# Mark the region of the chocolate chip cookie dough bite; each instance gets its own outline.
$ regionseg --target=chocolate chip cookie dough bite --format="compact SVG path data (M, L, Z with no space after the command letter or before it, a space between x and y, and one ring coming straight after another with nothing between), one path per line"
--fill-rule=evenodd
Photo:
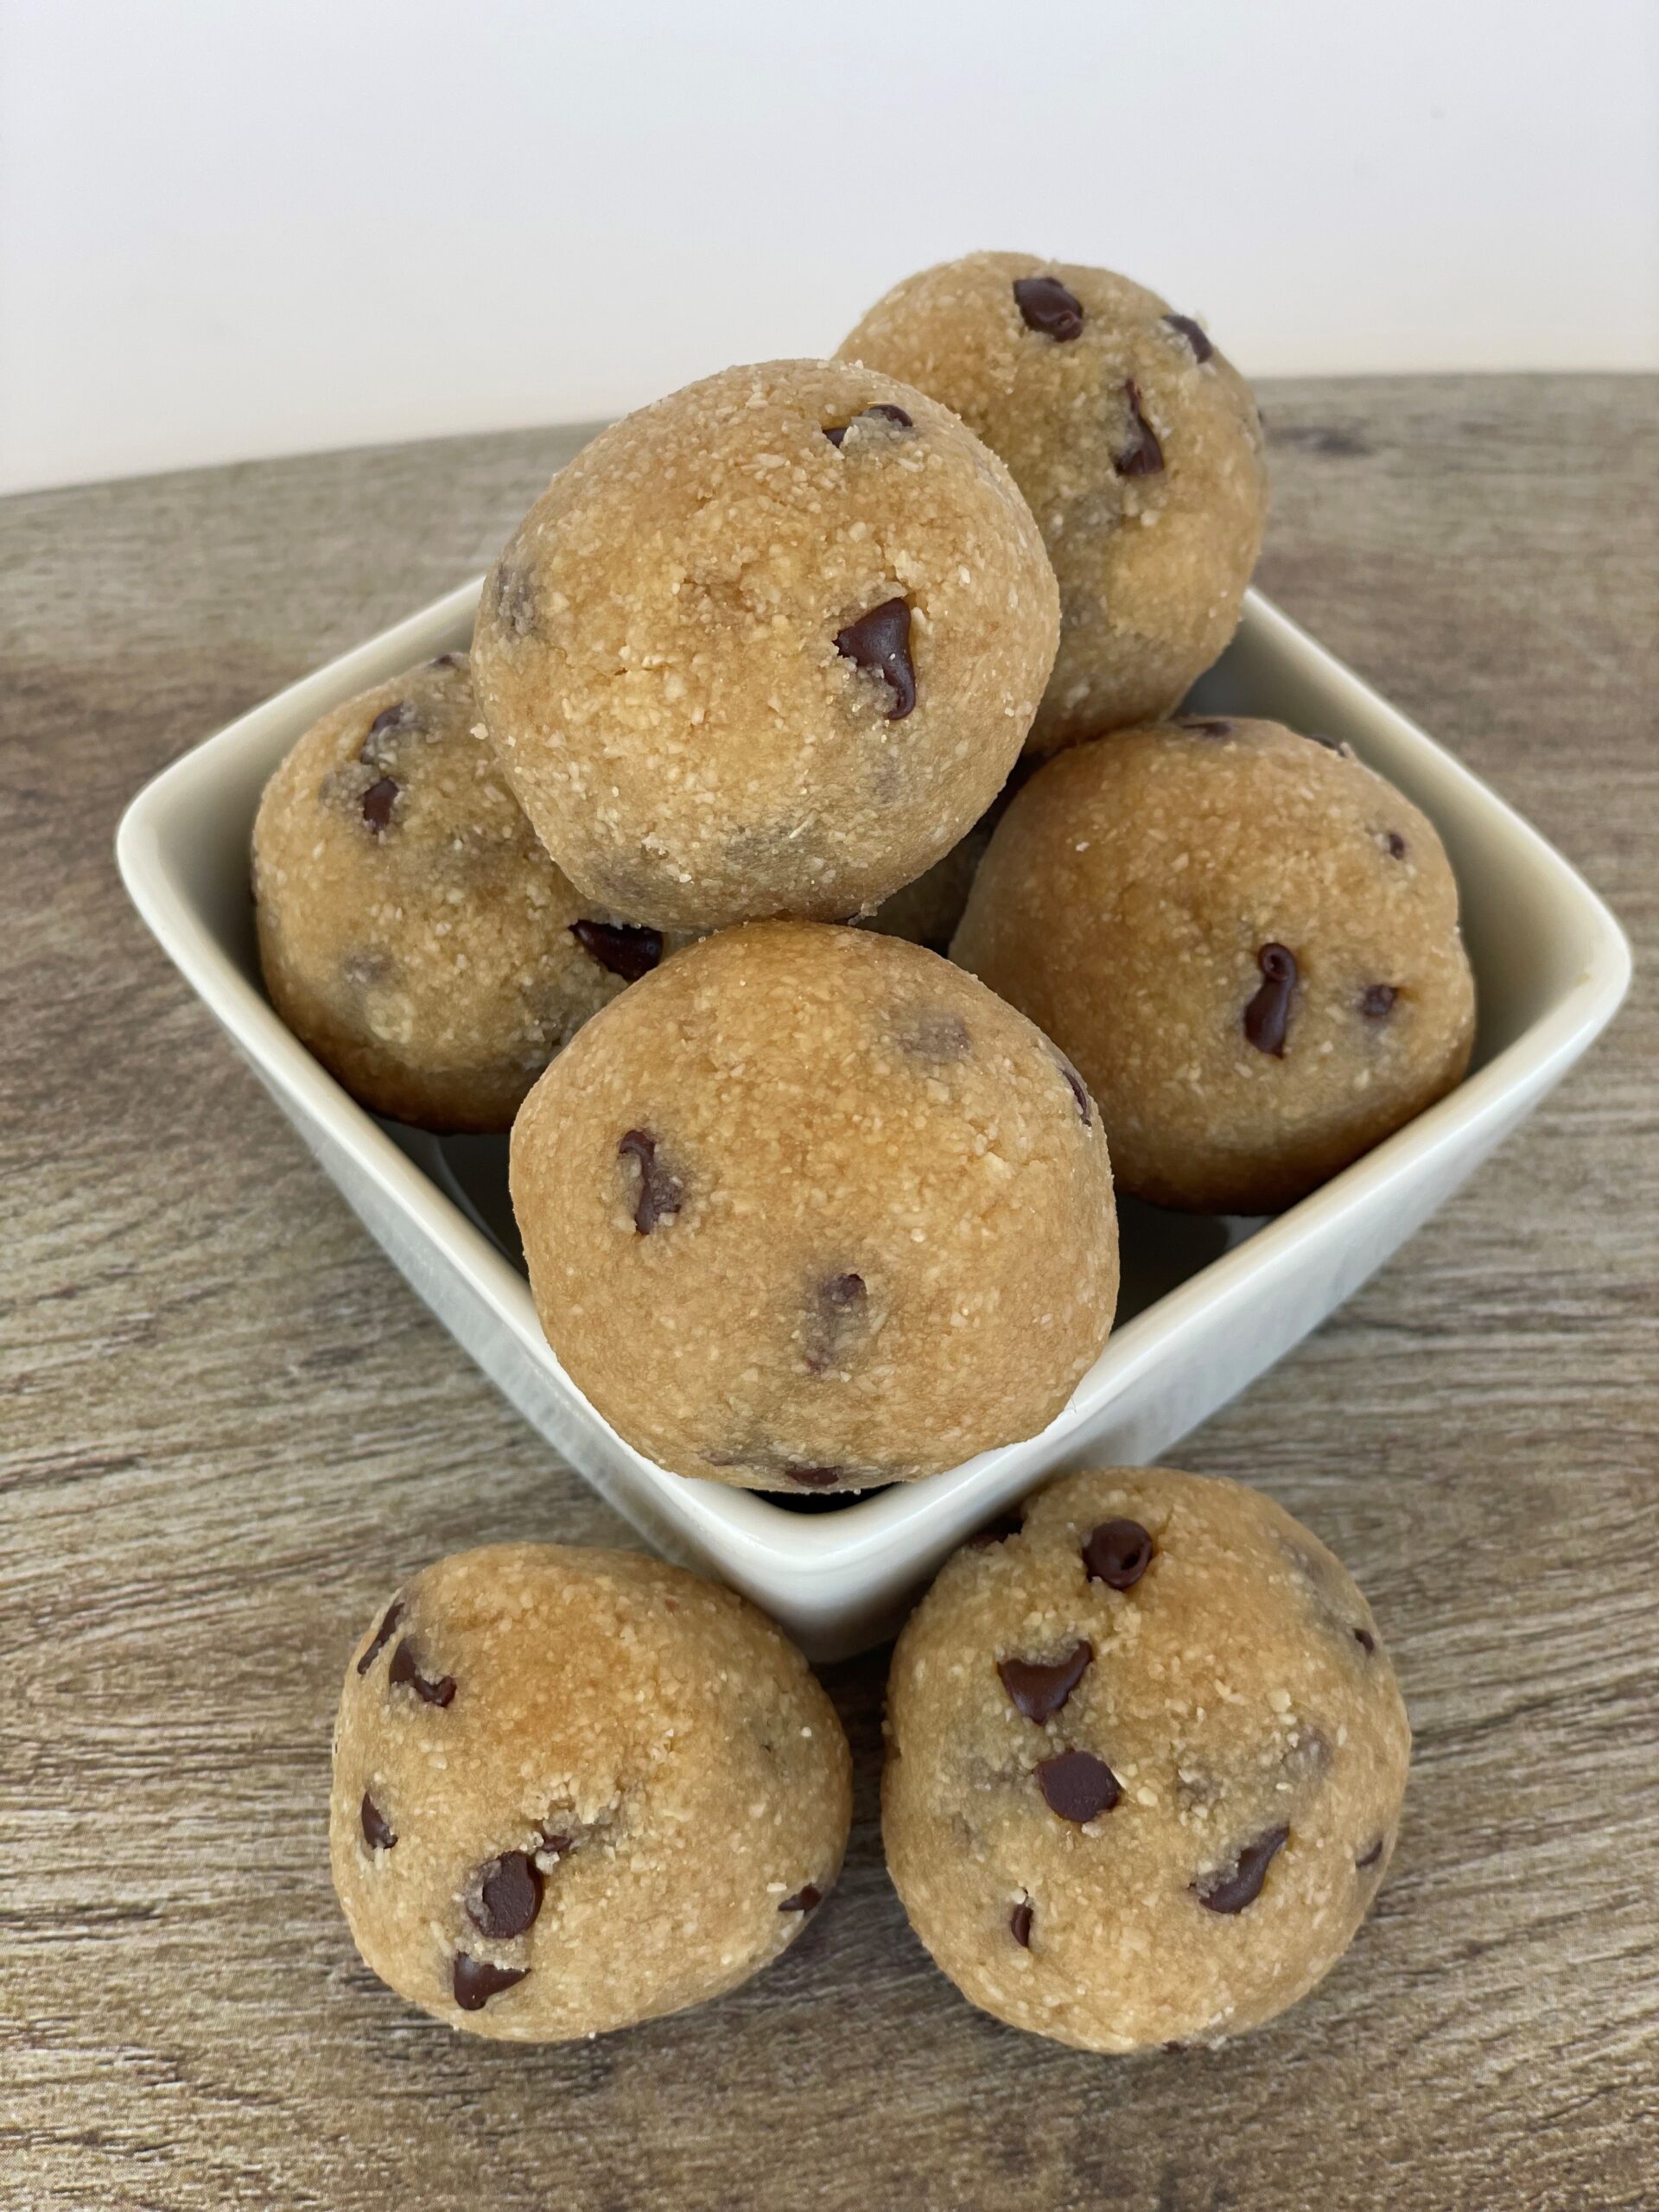
M634 1554L518 1544L456 1554L419 1573L378 1616L347 1668L335 1732L330 1832L334 1879L355 1943L372 1970L409 2001L455 2027L497 2038L548 2043L603 2032L705 2001L740 1985L786 1948L836 1879L850 1820L850 1757L835 1711L797 1651L759 1611L732 1592Z
M552 856L586 895L659 927L707 927L779 914L839 921L865 912L932 865L985 811L1020 749L1052 664L1059 623L1056 588L1036 525L1007 470L948 410L884 377L842 364L797 361L732 369L676 393L609 429L559 474L511 540L485 585L473 653L480 702L504 769Z
M1160 1469L1090 1471L1063 1479L1027 1503L1021 1526L976 1541L950 1560L898 1639L889 1681L881 1822L889 1868L914 1929L941 1968L971 2000L1011 2025L1103 2053L1224 2038L1268 2019L1306 1993L1342 1956L1376 1895L1394 1846L1410 1751L1406 1711L1369 1608L1338 1560L1280 1507L1240 1485Z
M743 1487L804 1494L859 1490L936 1473L982 1450L1032 1435L1056 1415L1107 1339L1117 1287L1116 1224L1105 1139L1078 1077L1028 1022L948 962L899 939L842 928L780 922L719 933L679 954L594 1021L531 1093L512 1129L511 1188L541 1322L567 1374L626 1440L666 1469Z
M1206 717L1116 734L1051 760L1022 789L997 829L976 878L951 956L1038 1023L1074 1061L1101 1106L1120 1186L1153 1203L1203 1211L1264 1214L1300 1198L1455 1086L1466 1069L1475 1027L1473 982L1459 935L1457 883L1433 826L1403 795L1349 754L1268 721Z
M278 1014L315 1056L372 1111L436 1130L503 1130L545 1064L589 1014L682 940L632 925L577 895L543 849L481 735L466 656L448 654L334 709L299 741L266 786L255 825L252 861L259 950L266 986Z
M1063 627L1058 658L1029 741L1039 753L1169 711L1230 641L1260 547L1268 500L1262 436L1250 389L1198 324L1143 287L1110 271L1009 253L977 253L905 279L872 308L840 348L841 357L904 379L952 408L1007 463L1039 524L1059 584Z

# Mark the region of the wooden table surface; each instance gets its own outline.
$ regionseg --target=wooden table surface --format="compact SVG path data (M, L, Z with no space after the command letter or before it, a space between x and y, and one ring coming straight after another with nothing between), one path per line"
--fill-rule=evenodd
M345 1653L380 1595L435 1554L509 1537L626 1541L622 1527L507 1409L381 1258L127 908L110 858L118 812L144 779L222 721L481 567L573 439L543 431L255 465L13 499L0 507L4 669L0 789L0 1139L6 1170L0 1293L0 2202L33 2207L632 2208L1145 2208L1145 2212L1649 2207L1659 2204L1659 1560L1656 1436L1659 878L1655 383L1591 378L1300 382L1266 389L1277 487L1263 585L1539 824L1610 899L1637 945L1638 983L1620 1021L1529 1127L1335 1319L1175 1456L1266 1487L1342 1554L1373 1600L1411 1704L1418 1750L1401 1849L1373 1921L1324 1988L1273 2027L1221 2051L1105 2061L1025 2038L974 2012L929 1966L885 1880L874 1808L885 1653L829 1670L859 1763L858 1815L843 1885L786 1960L719 2005L577 2048L533 2050L471 2042L405 2009L357 1963L329 1889L324 1837L330 1720Z

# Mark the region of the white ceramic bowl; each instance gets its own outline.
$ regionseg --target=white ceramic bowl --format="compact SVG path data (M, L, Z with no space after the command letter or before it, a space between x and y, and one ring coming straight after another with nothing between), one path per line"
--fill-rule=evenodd
M554 1448L663 1553L709 1568L751 1595L820 1659L861 1649L893 1630L912 1592L963 1537L1053 1470L1152 1461L1306 1334L1375 1270L1541 1099L1611 1017L1630 979L1630 953L1613 918L1565 861L1488 789L1260 596L1251 593L1236 641L1192 695L1199 710L1266 715L1345 740L1435 820L1455 865L1480 1004L1473 1067L1459 1089L1287 1213L1268 1222L1207 1222L1123 1206L1124 1284L1117 1330L1062 1414L1041 1434L927 1480L811 1510L664 1471L624 1443L569 1382L543 1337L521 1268L505 1196L505 1139L437 1139L378 1122L353 1102L280 1022L261 990L247 887L250 833L264 782L300 734L332 705L428 658L468 644L480 585L474 582L309 677L200 745L146 786L120 824L118 861L132 899L163 947L247 1058L342 1194L423 1299Z

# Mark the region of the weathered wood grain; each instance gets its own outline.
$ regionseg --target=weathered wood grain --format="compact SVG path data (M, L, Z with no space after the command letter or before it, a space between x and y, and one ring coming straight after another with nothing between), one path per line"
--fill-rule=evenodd
M1101 2062L1024 2039L973 2013L926 1963L884 1878L874 1815L881 1656L830 1672L861 1764L860 1814L844 1885L779 1967L721 2005L569 2051L474 2044L403 2010L357 1965L329 1891L323 1840L329 1719L348 1642L400 1574L444 1549L513 1535L616 1540L618 1524L514 1418L387 1268L125 908L109 854L121 804L153 770L223 720L481 566L570 442L532 433L227 469L0 505L4 741L0 760L0 2202L25 2207L574 2208L955 2208L1580 2212L1659 2203L1659 1543L1655 1425L1659 1020L1646 976L1611 1037L1529 1128L1347 1310L1179 1455L1266 1486L1342 1552L1376 1603L1414 1709L1419 1755L1400 1855L1372 1925L1322 1993L1271 2029L1221 2053ZM1516 802L1613 900L1650 968L1659 950L1657 391L1650 380L1558 378L1306 383L1267 391L1278 487L1265 586Z

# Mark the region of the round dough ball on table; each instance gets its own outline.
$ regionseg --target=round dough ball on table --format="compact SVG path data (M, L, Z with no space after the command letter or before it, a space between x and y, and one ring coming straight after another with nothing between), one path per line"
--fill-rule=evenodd
M266 785L254 829L252 861L259 952L269 995L288 1027L360 1102L375 1112L430 1129L503 1131L541 1070L583 1021L677 943L582 899L554 866L513 798L479 723L466 655L448 654L334 708L297 742Z
M1150 1202L1200 1211L1262 1214L1297 1200L1455 1086L1466 1069L1474 1033L1474 986L1459 931L1457 886L1440 839L1420 810L1347 752L1269 721L1211 717L1119 733L1049 761L1023 789L1000 824L976 876L951 955L1039 1024L1073 1059L1100 1103L1121 1187Z
M1076 1073L1030 1024L958 969L907 942L849 929L780 922L721 933L686 950L594 1021L537 1087L513 1125L511 1188L542 1325L565 1370L626 1441L667 1469L747 1488L807 1492L855 1490L928 1475L1039 1430L1058 1413L1108 1338L1117 1291L1116 1226L1108 1154L1098 1119Z
M889 1869L916 1931L943 1970L971 2000L1007 2023L1080 2048L1119 2053L1173 2042L1217 2041L1269 2018L1307 1992L1344 1953L1375 1896L1392 1851L1410 1756L1407 1713L1369 1608L1338 1560L1276 1503L1237 1484L1160 1469L1090 1471L1065 1478L1028 1501L1016 1530L991 1529L952 1557L901 1633L891 1663L881 1816Z
M1231 639L1262 541L1268 498L1262 429L1249 387L1197 324L1146 289L1110 271L1008 253L978 253L906 278L872 308L841 347L841 356L904 379L952 408L1007 463L1038 521L1059 582L1062 623L1059 652L1029 743L1044 753L1101 730L1167 713Z
M865 912L937 861L990 804L1020 748L1051 669L1058 635L1058 596L1038 530L1006 468L946 410L883 377L842 364L797 361L732 369L677 392L607 429L561 472L513 536L485 584L473 653L480 702L505 772L550 851L582 892L660 927L708 927L779 914L842 920Z
M631 1553L513 1544L448 1557L415 1576L361 1641L346 1671L335 1734L329 1833L334 1883L357 1948L372 1970L403 1997L452 2025L486 2036L537 2043L588 2036L676 2011L735 1988L786 1948L836 1878L850 1821L850 1756L835 1711L795 1648L745 1599L677 1568Z

